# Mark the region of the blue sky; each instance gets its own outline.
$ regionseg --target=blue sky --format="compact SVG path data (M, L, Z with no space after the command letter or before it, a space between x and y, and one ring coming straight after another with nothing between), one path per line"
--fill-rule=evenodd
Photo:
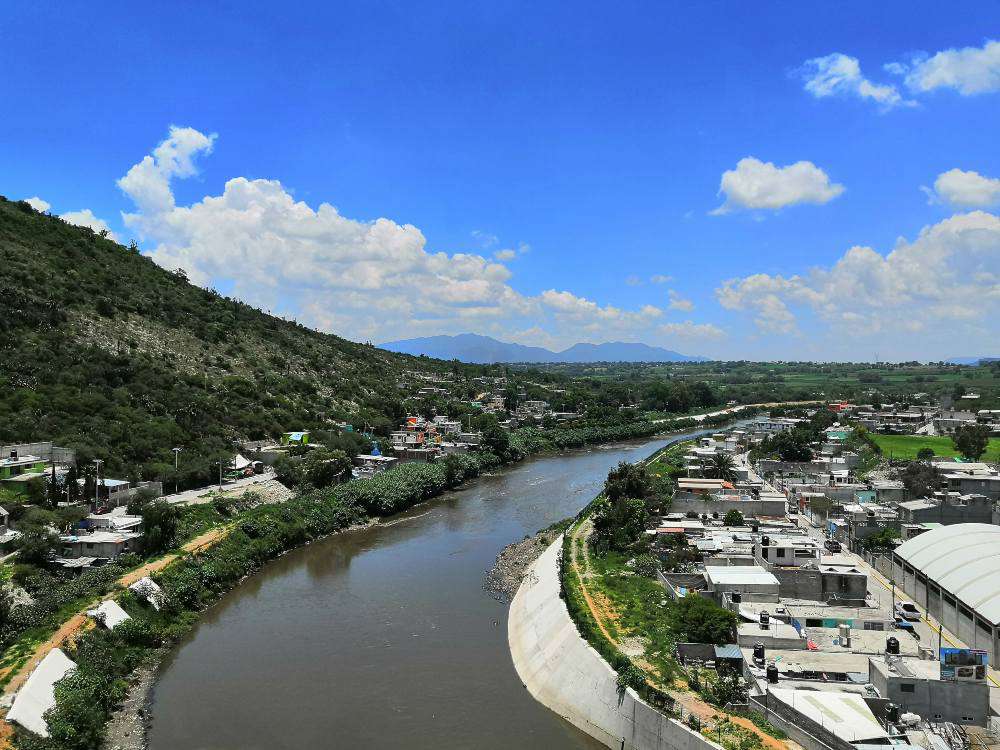
M40 4L8 8L0 33L3 115L0 119L0 192L11 198L33 198L70 221L108 227L123 242L131 238L166 267L183 267L193 280L354 340L381 340L468 331L557 348L579 341L640 340L698 354L751 359L929 359L993 353L1000 336L1000 158L995 125L1000 119L1000 25L1000 7L981 3L697 4L380 3L138 7L133 4Z

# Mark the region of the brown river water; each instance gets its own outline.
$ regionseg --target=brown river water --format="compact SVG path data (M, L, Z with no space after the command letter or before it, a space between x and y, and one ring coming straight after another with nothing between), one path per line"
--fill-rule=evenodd
M270 564L210 608L163 665L153 696L150 750L261 750L321 748L478 748L599 748L599 744L532 699L514 671L507 643L507 605L491 598L482 588L484 575L504 546L581 510L597 493L609 469L620 461L636 461L685 436L600 447L531 459L367 529L339 534L294 551Z

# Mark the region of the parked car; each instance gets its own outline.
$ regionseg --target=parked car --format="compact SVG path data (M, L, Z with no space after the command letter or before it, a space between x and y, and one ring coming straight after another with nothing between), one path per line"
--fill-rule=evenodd
M834 553L838 553L842 551L842 546L840 542L834 539L827 539L824 544L825 549L830 552Z
M898 602L895 607L894 613L897 619L902 619L906 621L918 621L922 618L920 612L914 604L910 602Z

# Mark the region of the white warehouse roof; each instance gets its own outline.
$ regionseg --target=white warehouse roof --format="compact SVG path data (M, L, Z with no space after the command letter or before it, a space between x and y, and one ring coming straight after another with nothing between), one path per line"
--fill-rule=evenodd
M1000 526L980 523L965 523L938 527L917 536L899 546L895 551L896 555L975 612L983 619L994 625L1000 625Z

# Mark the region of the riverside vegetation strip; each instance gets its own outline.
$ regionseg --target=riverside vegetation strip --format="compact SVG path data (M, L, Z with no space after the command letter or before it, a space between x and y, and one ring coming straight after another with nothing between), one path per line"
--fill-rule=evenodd
M618 674L619 690L630 688L651 705L677 718L686 718L690 725L729 750L747 750L766 747L777 750L793 747L782 732L753 711L743 715L724 710L721 706L734 701L733 685L699 670L687 671L673 659L674 644L685 639L687 627L724 631L732 614L701 598L696 603L711 611L695 613L688 623L684 603L670 602L663 587L643 568L643 557L612 550L592 551L590 542L594 534L594 513L605 498L603 492L579 514L564 536L560 564L561 592L571 618L584 638ZM660 493L681 468L678 461L689 443L673 443L642 462L640 467L661 482ZM713 640L711 634L697 640Z
M168 605L158 613L144 606L127 591L116 592L118 601L133 618L113 630L87 629L66 646L69 655L78 665L77 671L57 684L57 704L47 716L51 735L47 740L19 730L14 739L15 747L33 750L81 750L100 746L106 721L128 691L130 676L191 628L199 612L247 576L287 550L343 529L408 509L485 472L544 451L636 438L698 425L689 418L668 423L639 422L543 431L530 428L511 432L505 445L493 446L498 450L455 455L435 464L406 464L370 479L358 480L322 490L308 490L282 503L265 504L235 514L224 521L229 530L212 547L178 557L154 576L167 594ZM114 581L127 571L106 568L108 579L100 584L106 590L115 590ZM724 422L732 415L721 415L706 422Z

